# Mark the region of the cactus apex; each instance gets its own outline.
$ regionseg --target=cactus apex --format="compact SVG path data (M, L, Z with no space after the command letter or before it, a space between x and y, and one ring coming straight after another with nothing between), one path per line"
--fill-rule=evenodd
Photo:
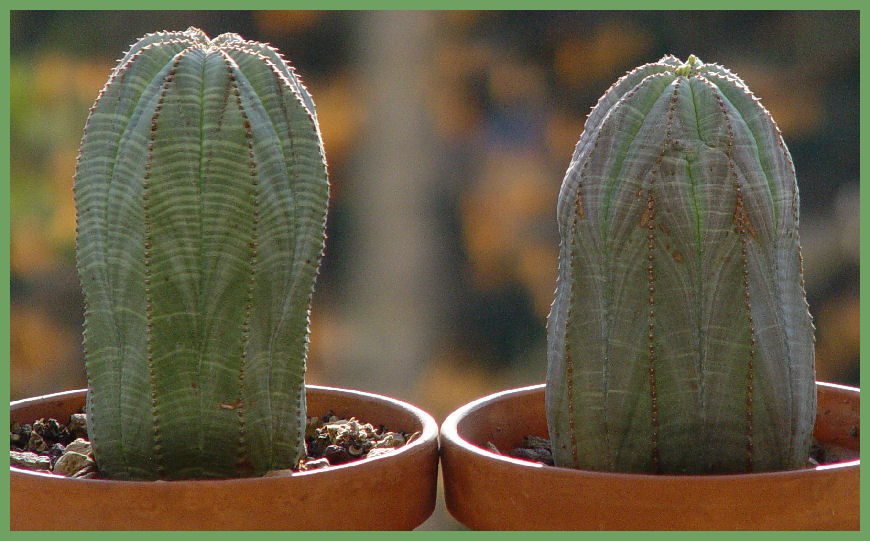
M681 64L674 69L674 73L679 76L689 76L696 72L703 65L694 54L690 54L686 62Z

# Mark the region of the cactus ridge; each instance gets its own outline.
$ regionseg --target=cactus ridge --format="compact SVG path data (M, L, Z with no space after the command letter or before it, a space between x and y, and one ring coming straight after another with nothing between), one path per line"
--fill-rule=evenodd
M293 70L273 48L227 33L212 39L193 27L184 32L149 33L130 48L113 71L88 116L76 169L77 265L86 298L85 355L89 384L89 419L98 465L106 476L125 478L178 478L256 475L271 469L293 467L304 452L304 375L311 299L325 241L326 211L329 191L324 154L313 101Z
M558 216L561 244L556 295L548 321L548 419L557 464L590 469L690 473L763 470L799 467L806 461L815 413L812 323L806 302L798 234L798 195L793 164L775 122L739 78L720 66L669 56L631 71L614 83L591 111L560 190Z

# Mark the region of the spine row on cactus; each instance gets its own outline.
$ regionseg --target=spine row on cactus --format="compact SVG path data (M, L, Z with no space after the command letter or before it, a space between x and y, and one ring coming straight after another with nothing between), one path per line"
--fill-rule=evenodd
M227 33L212 40L197 30L149 34L133 45L113 72L88 116L76 173L77 263L85 294L85 355L89 384L89 422L99 468L107 476L135 478L219 477L262 474L270 469L293 467L304 452L305 403L304 376L311 297L324 245L328 181L313 101L294 73L274 49Z
M562 240L556 296L548 322L547 413L557 464L591 469L678 472L740 471L798 467L806 460L815 414L812 323L806 305L798 235L798 198L793 164L776 125L742 82L722 67L666 58L632 71L614 84L591 112L564 181L559 199L559 224Z
M156 383L156 375L154 357L154 340L153 325L154 301L152 293L152 222L150 214L149 200L151 193L151 169L153 161L155 140L158 128L160 113L163 106L167 91L175 76L182 57L177 54L170 69L164 78L159 93L159 97L151 118L146 160L145 161L142 188L143 212L144 280L147 356L152 417L154 458L155 468L158 476L162 476L166 472L162 452L163 447L160 418L159 395Z
M228 80L238 109L241 113L245 132L245 140L248 152L248 163L250 170L252 218L250 253L249 278L245 302L244 319L241 325L242 334L238 383L237 407L239 428L239 437L237 459L237 468L242 469L246 467L245 463L247 450L246 440L245 409L243 402L245 398L245 384L248 344L250 340L250 322L253 302L257 261L257 250L259 215L259 193L257 177L257 165L253 148L253 138L250 122L241 102L240 94L233 70L231 60L224 55L227 62Z
M655 274L654 265L655 231L653 223L654 211L654 203L651 193L647 200L648 225L647 250L647 276L649 285L648 336L648 352L650 408L650 420L651 432L650 436L652 468L654 472L659 472L658 429L658 418L656 372L655 321Z
M647 320L648 334L647 338L648 358L648 379L650 402L650 426L651 468L656 473L660 472L659 447L659 430L658 391L656 371L657 367L655 312L656 293L655 286L655 259L656 239L655 235L656 213L654 194L655 175L661 166L667 150L671 143L671 130L680 84L678 80L674 86L668 109L663 147L661 152L656 159L651 174L647 196L645 214L641 216L641 227L645 226L648 232L646 239L646 266L648 286L648 305Z
M743 269L743 281L746 315L748 324L749 348L747 360L746 393L746 427L747 449L747 471L753 471L753 414L752 410L753 402L753 391L754 365L756 353L755 342L755 332L749 287L748 253L746 236L748 232L747 227L748 222L744 219L743 214L742 191L738 184L736 190L736 206L739 216L736 220L738 225L738 233L741 245L741 261Z

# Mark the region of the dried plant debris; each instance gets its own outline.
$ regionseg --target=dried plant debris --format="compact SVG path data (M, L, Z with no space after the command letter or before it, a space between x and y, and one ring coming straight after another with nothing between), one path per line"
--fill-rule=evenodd
M843 446L830 444L821 444L814 438L811 448L808 467L814 467L823 465L860 459L860 454L858 450Z
M543 463L549 465L554 465L550 440L532 435L525 435L523 446L514 449L510 451L509 456L522 459L530 460Z
M300 464L298 470L305 471L372 457L388 453L416 439L421 434L417 432L410 435L400 431L389 431L383 425L376 428L370 423L364 423L353 417L349 419L340 419L331 412L324 416L308 418L305 441L308 455Z
M94 478L98 476L91 445L87 438L86 413L74 413L66 425L52 418L36 420L33 424L10 423L10 464L16 467L78 478ZM305 439L307 457L301 461L297 469L273 470L266 476L279 476L336 465L389 453L419 437L420 431L409 435L404 432L387 430L384 426L375 427L370 423L364 423L354 418L340 419L331 412L324 416L308 418Z
M544 438L531 435L525 435L523 441L523 446L512 449L506 456L542 463L548 465L554 465L551 447L549 439ZM490 451L497 454L503 454L492 442L486 441L486 448Z

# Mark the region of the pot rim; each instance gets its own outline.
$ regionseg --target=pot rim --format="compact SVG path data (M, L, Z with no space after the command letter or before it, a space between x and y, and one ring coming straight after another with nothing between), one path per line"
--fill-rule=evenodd
M723 480L756 478L760 476L794 476L805 475L809 472L816 471L835 470L860 466L860 458L852 460L830 464L819 465L813 468L764 472L707 475L701 474L669 474L635 473L584 470L554 466L498 454L476 445L463 438L459 433L458 425L462 420L490 403L507 397L538 392L547 386L543 383L497 392L480 398L468 403L452 412L442 423L440 433L442 449L445 443L455 445L466 451L487 459L499 461L513 466L534 469L546 469L560 475L582 477L607 475L627 481L656 479L662 482L700 482L701 480L714 478ZM817 381L816 386L840 389L859 393L861 388Z
M365 459L308 471L295 472L289 475L215 479L148 480L82 479L62 476L50 473L20 468L10 465L10 473L74 482L95 483L123 483L133 485L152 485L156 483L169 483L175 486L182 486L186 484L207 484L213 486L270 482L285 482L289 478L301 478L312 475L324 475L330 472L337 472L351 468L361 468L368 469L382 466L378 461L385 460L415 452L434 441L438 441L438 424L430 414L416 406L398 399L370 392L326 386L305 384L306 390L312 390L349 395L370 400L385 402L394 407L405 411L417 418L422 426L420 436L392 452ZM87 392L87 389L76 389L10 401L10 410L16 406L43 400L49 400Z

